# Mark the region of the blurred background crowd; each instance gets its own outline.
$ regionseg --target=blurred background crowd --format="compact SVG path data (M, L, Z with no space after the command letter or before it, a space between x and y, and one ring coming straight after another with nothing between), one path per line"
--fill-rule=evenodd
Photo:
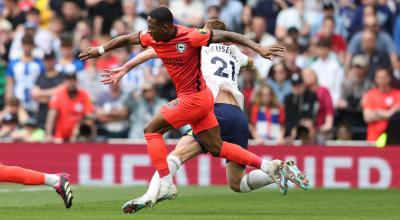
M241 48L243 52L255 60L255 68L241 70L239 86L245 97L245 111L248 116L252 139L259 144L269 142L288 143L299 139L305 144L322 144L327 140L362 140L375 141L384 133L392 137L395 132L400 130L400 89L400 2L391 0L185 0L0 0L0 139L4 141L57 142L104 141L113 138L141 139L143 127L162 105L176 97L174 86L160 60L152 60L134 69L117 85L105 86L100 83L101 70L119 67L143 50L140 46L126 47L107 53L97 60L80 61L77 57L80 51L90 46L98 46L114 37L136 31L146 30L146 16L156 6L166 6L170 8L177 24L194 27L201 27L207 19L222 19L230 30L240 33L262 45L281 44L287 48L287 53L283 58L272 61L265 60L247 48ZM166 133L166 138L179 138L185 128Z

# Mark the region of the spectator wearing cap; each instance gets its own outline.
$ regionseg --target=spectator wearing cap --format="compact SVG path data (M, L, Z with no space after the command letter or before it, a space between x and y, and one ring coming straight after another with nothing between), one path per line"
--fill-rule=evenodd
M368 57L364 55L357 55L353 57L347 78L341 85L340 96L338 104L338 121L347 123L350 128L354 138L357 140L365 140L366 130L366 125L363 118L361 104L361 100L364 94L373 87L372 81L367 78L368 68L369 66Z
M364 119L368 126L367 131L367 141L376 141L379 136L387 129L388 121L395 113L400 111L400 90L391 87L392 73L390 69L386 68L377 68L375 76L375 81L376 87L368 91L364 96L362 100L362 104L363 112Z
M15 131L11 134L11 139L14 141L25 142L32 143L39 142L43 142L45 139L45 133L44 129L40 128L38 123L36 119L32 118L31 118L24 124L23 124L22 128Z
M343 36L335 33L335 27L336 25L334 17L330 16L326 16L328 17L324 17L322 25L321 30L317 35L318 38L321 39L323 38L330 39L332 43L332 49L338 56L339 59L343 64L345 60L345 54L347 45L345 40Z
M35 44L35 48L33 52L33 56L39 58L43 58L44 54L51 51L53 44L54 38L50 31L40 27L40 13L37 9L33 8L27 12L27 19L24 24L24 28L16 32L11 47L9 56L10 60L20 58L22 49L22 42L21 40L24 35L29 35L33 36Z
M318 99L316 94L305 87L302 76L299 74L293 74L291 77L292 91L289 95L285 97L284 103L285 113L285 131L284 135L285 139L289 142L294 139L298 136L296 132L299 125L307 129L308 134L315 134L314 128L315 120L318 110Z
M332 98L333 104L335 108L337 104L340 96L340 87L344 78L344 72L337 58L336 59L332 51L332 47L331 40L326 38L322 38L317 41L316 50L317 54L317 58L314 63L310 64L310 68L316 73L318 81L320 85L327 88Z
M316 74L312 69L308 68L302 71L302 75L306 88L313 92L317 95L319 106L315 121L315 123L318 133L318 137L323 141L331 138L331 132L333 127L334 117L334 111L332 99L328 89L324 87L319 85Z
M268 75L267 84L271 86L279 102L279 103L283 103L286 95L290 94L291 91L290 74L288 69L283 62L278 62L273 65L270 70Z
M57 63L56 62L55 69L56 71L61 73L62 74L67 74L76 73L80 71L84 68L84 64L81 60L74 57L73 52L73 39L68 36L63 36L61 39L61 48L60 53L61 51L61 56Z
M18 0L4 0L3 16L12 24L12 29L14 30L16 29L18 25L23 24L25 21L26 14L18 7Z
M55 93L63 81L64 76L54 69L56 62L55 55L52 51L51 53L45 55L44 60L45 74L40 75L36 81L34 86L32 90L32 96L35 101L39 103L39 106L37 114L37 121L40 127L44 128L48 111L48 104L52 95Z
M25 109L29 112L33 114L37 109L37 103L33 100L32 96L31 91L38 77L45 72L44 66L42 60L37 59L32 56L32 51L34 47L34 43L32 35L26 35L22 38L23 50L23 54L21 58L16 60L11 61L8 65L7 70L7 77L6 98L8 99L15 96L20 100Z
M347 52L346 65L349 65L352 57L356 54L364 53L366 49L365 50L364 39L366 34L374 35L374 50L379 51L386 53L389 57L390 62L394 68L397 64L397 53L395 44L392 38L389 34L384 31L380 30L377 16L373 14L374 15L369 15L364 17L364 26L363 30L357 32L351 39L348 45ZM373 80L373 74L372 77Z
M384 48L379 47L376 36L373 32L367 30L363 32L361 46L361 50L354 54L357 55L362 55L368 58L368 72L367 77L370 81L374 81L375 76L374 75L378 67L392 67L392 63L390 59L390 55L388 54Z
M73 130L76 126L80 122L82 118L93 113L93 107L88 95L86 91L82 89L78 88L77 77L75 73L70 74L65 74L64 76L63 87L56 91L53 95L50 100L48 113L45 127L48 141L52 141L59 143L67 141L71 138Z

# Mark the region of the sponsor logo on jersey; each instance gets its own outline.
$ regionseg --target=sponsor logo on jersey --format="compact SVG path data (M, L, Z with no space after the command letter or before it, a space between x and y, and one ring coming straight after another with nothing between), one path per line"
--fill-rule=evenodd
M181 42L179 42L178 44L177 42L176 49L179 53L184 53L186 51L187 47L185 43Z
M207 30L203 29L196 29L199 33L203 34L207 34L209 32Z

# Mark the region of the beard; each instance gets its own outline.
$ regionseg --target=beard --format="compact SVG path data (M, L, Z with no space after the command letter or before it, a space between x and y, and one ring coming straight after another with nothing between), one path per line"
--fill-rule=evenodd
M68 91L68 96L72 98L75 97L76 97L76 96L78 92L77 88L75 87L73 88L68 88L67 93Z

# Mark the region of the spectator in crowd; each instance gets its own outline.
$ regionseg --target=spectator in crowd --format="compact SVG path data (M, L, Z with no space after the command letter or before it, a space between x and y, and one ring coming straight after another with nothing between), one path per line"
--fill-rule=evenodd
M282 61L289 71L290 75L294 74L295 73L299 73L301 72L301 68L298 65L297 61L299 54L299 47L298 45L294 43L289 43L291 44L285 44L286 49L287 51L285 55L282 59Z
M128 26L130 32L135 32L142 31L147 29L147 24L146 20L141 17L137 14L137 10L136 5L137 7L136 1L130 1L125 0L124 2L123 0L123 14L122 19Z
M143 19L147 19L148 15L152 9L153 10L158 5L154 4L154 1L152 0L142 0L144 1L139 1L140 5L138 5L138 10L139 14Z
M253 9L249 5L245 5L242 11L241 18L241 33L243 34L247 34L251 32L252 30L251 26L253 17Z
M39 127L44 128L48 111L48 104L52 95L55 93L59 86L63 81L63 75L59 72L55 70L55 66L56 62L55 57L55 53L52 52L45 55L44 60L44 65L46 72L38 77L32 90L32 97L39 105L36 118L38 123Z
M80 6L78 1L72 0L66 0L62 1L62 12L56 14L60 14L62 16L64 25L65 25L65 31L70 32L72 32L75 28L77 23L82 19L84 14L82 8L82 6Z
M244 107L245 111L249 111L251 104L251 97L258 82L258 75L257 70L253 69L241 69L241 71L238 80L239 87L244 96Z
M77 77L75 73L70 74L65 74L64 76L63 87L56 91L51 98L49 105L49 111L47 117L46 123L46 127L47 141L53 141L57 143L61 143L65 141L69 141L72 135L74 128L78 125L82 118L88 115L92 114L93 110L92 104L86 91L78 88L77 81Z
M220 14L219 19L221 19L226 25L228 30L236 32L240 32L241 17L241 13L238 13L242 11L243 7L242 3L237 0L207 0L208 4L205 4L209 6L212 5L216 5L220 7Z
M127 23L121 19L118 19L113 22L110 32L110 36L113 38L123 35L131 33L130 32L130 31Z
M317 35L318 39L324 39L322 38L329 39L332 43L332 49L338 57L341 63L344 63L345 59L346 46L346 42L344 38L340 35L335 33L335 25L336 27L335 19L332 17L324 17L324 18L321 30Z
M270 140L281 141L283 138L285 118L285 111L283 107L279 102L273 91L272 87L266 84L261 84L257 89L255 96L254 102L251 109L250 116L250 131L252 136L255 140L257 144L264 144L266 140Z
M368 126L367 133L367 141L376 141L379 136L384 132L387 126L388 120L391 116L400 110L400 90L395 89L391 87L391 83L392 73L390 69L384 68L379 68L376 70L375 79L376 87L368 91L364 96L362 102L364 120L365 120Z
M261 45L271 45L276 43L276 38L272 35L267 32L266 33L267 28L267 24L265 18L260 16L256 16L252 18L251 23L251 32L246 34L245 36L253 40Z
M95 116L98 122L100 122L98 133L101 136L105 137L106 139L111 138L127 138L128 135L129 123L126 119L125 115L120 113L124 107L124 102L122 93L122 89L120 88L119 84L111 84L109 91L103 93L96 102Z
M170 9L173 14L175 19L181 24L186 26L195 27L200 27L202 26L204 21L203 22L204 14L205 10L203 2L199 0L175 0L170 2Z
M121 17L123 13L122 8L122 2L118 0L103 0L105 1L100 1L96 6L94 10L95 10L94 23L94 34L97 36L102 35L106 35L110 34L110 32L113 22L120 18Z
M0 63L5 64L1 62L8 62L9 60L9 54L11 46L14 33L12 31L12 26L10 22L5 19L0 18Z
M25 124L23 124L22 128L15 131L11 134L11 138L13 141L26 142L30 143L39 142L44 142L45 138L45 133L44 129L40 128L38 123L36 119L32 118L29 118Z
M169 74L166 69L165 66L160 66L157 74L156 74L154 82L155 82L154 86L155 86L157 93L160 97L168 101L170 101L176 99L176 89Z
M321 15L313 11L306 9L304 4L305 4L304 0L293 0L293 6L283 10L279 12L277 19L276 24L275 34L278 39L284 38L288 33L289 28L296 28L300 32L300 36L306 40L309 39L310 35L314 34L313 32L321 17Z
M285 113L285 130L284 137L286 142L290 142L297 137L301 136L298 131L298 127L301 127L300 131L304 130L308 137L315 133L314 128L314 123L318 110L318 99L315 93L307 89L304 84L303 80L300 74L293 74L291 77L292 89L292 93L285 97L284 103Z
M17 120L17 124L24 124L29 118L29 116L25 109L20 105L20 101L15 97L10 97L12 98L8 99L4 108L0 113L0 120L2 120L5 116L10 114L14 116L12 117Z
M73 39L68 36L63 36L61 40L61 48L60 53L61 51L61 57L58 61L54 69L62 74L66 74L75 73L81 71L84 67L84 62L78 59L73 56Z
M262 16L266 19L267 23L267 29L268 33L273 34L275 33L275 29L276 21L278 14L281 10L287 9L290 6L286 0L266 1L261 1L255 0L257 1L248 1L247 4L251 6L254 10L254 14L258 16ZM254 4L250 3L252 2L256 2Z
M32 98L31 91L39 75L45 72L43 64L41 60L36 59L32 57L32 51L34 47L34 41L32 35L25 35L22 39L23 50L23 54L21 58L13 61L8 64L7 73L6 100L15 95L22 103L25 109L29 112L33 114L37 109L37 104Z
M341 123L337 126L336 133L336 140L339 141L349 141L353 139L352 136L351 126L346 123Z
M338 2L338 19L342 21L344 26L346 30L346 34L341 33L348 39L350 38L351 27L351 23L354 17L355 11L355 6L354 1L350 0L341 0L339 1Z
M387 5L387 1L369 0L362 0L362 4L356 8L354 15L351 26L352 33L357 33L355 32L360 31L362 27L366 25L364 19L364 24L363 22L363 18L365 14L365 9L368 8L372 9L374 14L378 17L379 17L379 21L378 25L382 28L381 29L389 34L391 34L393 30L393 19L394 17L391 11ZM383 4L380 2L384 2Z
M389 67L393 66L390 64L392 64L390 60L389 55L386 51L378 46L376 36L373 32L366 30L368 31L364 31L362 38L362 49L359 53L355 53L358 54L363 55L369 58L367 63L369 63L367 76L368 80L373 81L374 81L375 76L374 75L378 67L383 67L381 66Z
M18 0L4 0L4 6L2 14L2 16L6 18L12 25L12 29L15 30L16 30L17 26L21 24L25 23L25 19L26 15L25 14L18 6Z
M101 79L100 75L101 71L102 70L98 69L96 64L97 60L93 59L89 60L87 60L84 69L77 74L78 82L79 87L86 91L87 92L89 96L91 101L95 103L100 99L104 91L108 91L107 87L101 84Z
M216 5L212 5L208 7L207 12L207 19L219 19L220 13L220 7L219 7Z
M0 110L2 110L4 108L5 102L4 103L5 98L6 80L6 69L0 59Z
M124 99L124 107L122 111L125 118L129 118L130 124L129 138L137 139L138 138L144 138L143 133L143 128L160 108L168 102L165 99L159 98L153 85L147 83L143 85L142 94L140 97L133 97L134 93L128 93Z
M363 31L359 31L352 37L350 43L349 41L346 61L346 65L350 64L351 58L356 54L362 53L366 49L363 49L363 39L366 32L372 33L375 37L375 46L378 50L382 50L390 56L390 62L395 68L397 64L397 57L396 48L393 40L389 34L385 32L380 30L378 22L378 19L376 15L371 15L364 18L364 27Z
M92 40L92 29L88 20L82 20L78 22L74 30L73 41L73 43L75 47L79 46L79 50L80 49L82 42L87 42L89 43L88 47L91 44L96 44L96 42L93 38Z
M1 119L0 136L0 140L5 141L12 141L11 134L17 130L18 128L18 120L14 114L6 113L8 114L3 115L3 116Z
M70 142L74 143L77 142L94 142L96 141L97 133L97 129L95 125L95 121L94 118L88 115L85 115L75 126L72 132L71 139L70 137Z
M333 101L333 106L336 107L340 96L340 87L344 78L344 73L342 68L337 58L333 57L332 47L331 40L326 38L318 39L317 46L317 58L315 62L310 65L311 69L316 73L319 84L323 87L328 89Z
M319 106L315 121L316 128L318 132L318 138L322 141L324 141L331 138L331 132L333 128L334 116L334 110L331 96L327 88L318 85L318 82L316 74L313 70L308 68L303 70L302 75L304 81L305 87L316 94L318 99L318 106Z
M323 1L322 7L323 11L323 16L324 18L322 22L322 26L324 26L324 21L325 23L326 18L328 18L332 19L333 29L332 33L334 33L345 38L347 38L348 34L348 32L345 26L344 21L340 16L338 12L337 14L335 11L335 6L333 2L335 2L333 0L329 0L327 1Z
M282 62L279 62L274 64L271 68L269 73L268 76L267 84L271 86L279 102L279 103L283 103L284 101L285 96L291 93L291 87L289 70L287 68Z
M369 66L368 57L361 55L357 55L353 57L347 79L342 82L340 93L340 98L338 104L339 122L345 122L351 128L351 132L355 135L351 135L357 140L361 140L365 139L366 129L364 129L366 125L363 119L361 104L361 100L363 95L369 90L373 87L373 83L367 78L368 68Z
M48 54L52 51L56 51L57 52L60 50L61 46L61 39L63 34L64 28L64 24L62 18L58 16L56 16L52 18L49 24L49 30L51 33L52 37L52 41L50 44L50 51L46 51L44 52ZM61 55L56 53L57 57L60 57Z

